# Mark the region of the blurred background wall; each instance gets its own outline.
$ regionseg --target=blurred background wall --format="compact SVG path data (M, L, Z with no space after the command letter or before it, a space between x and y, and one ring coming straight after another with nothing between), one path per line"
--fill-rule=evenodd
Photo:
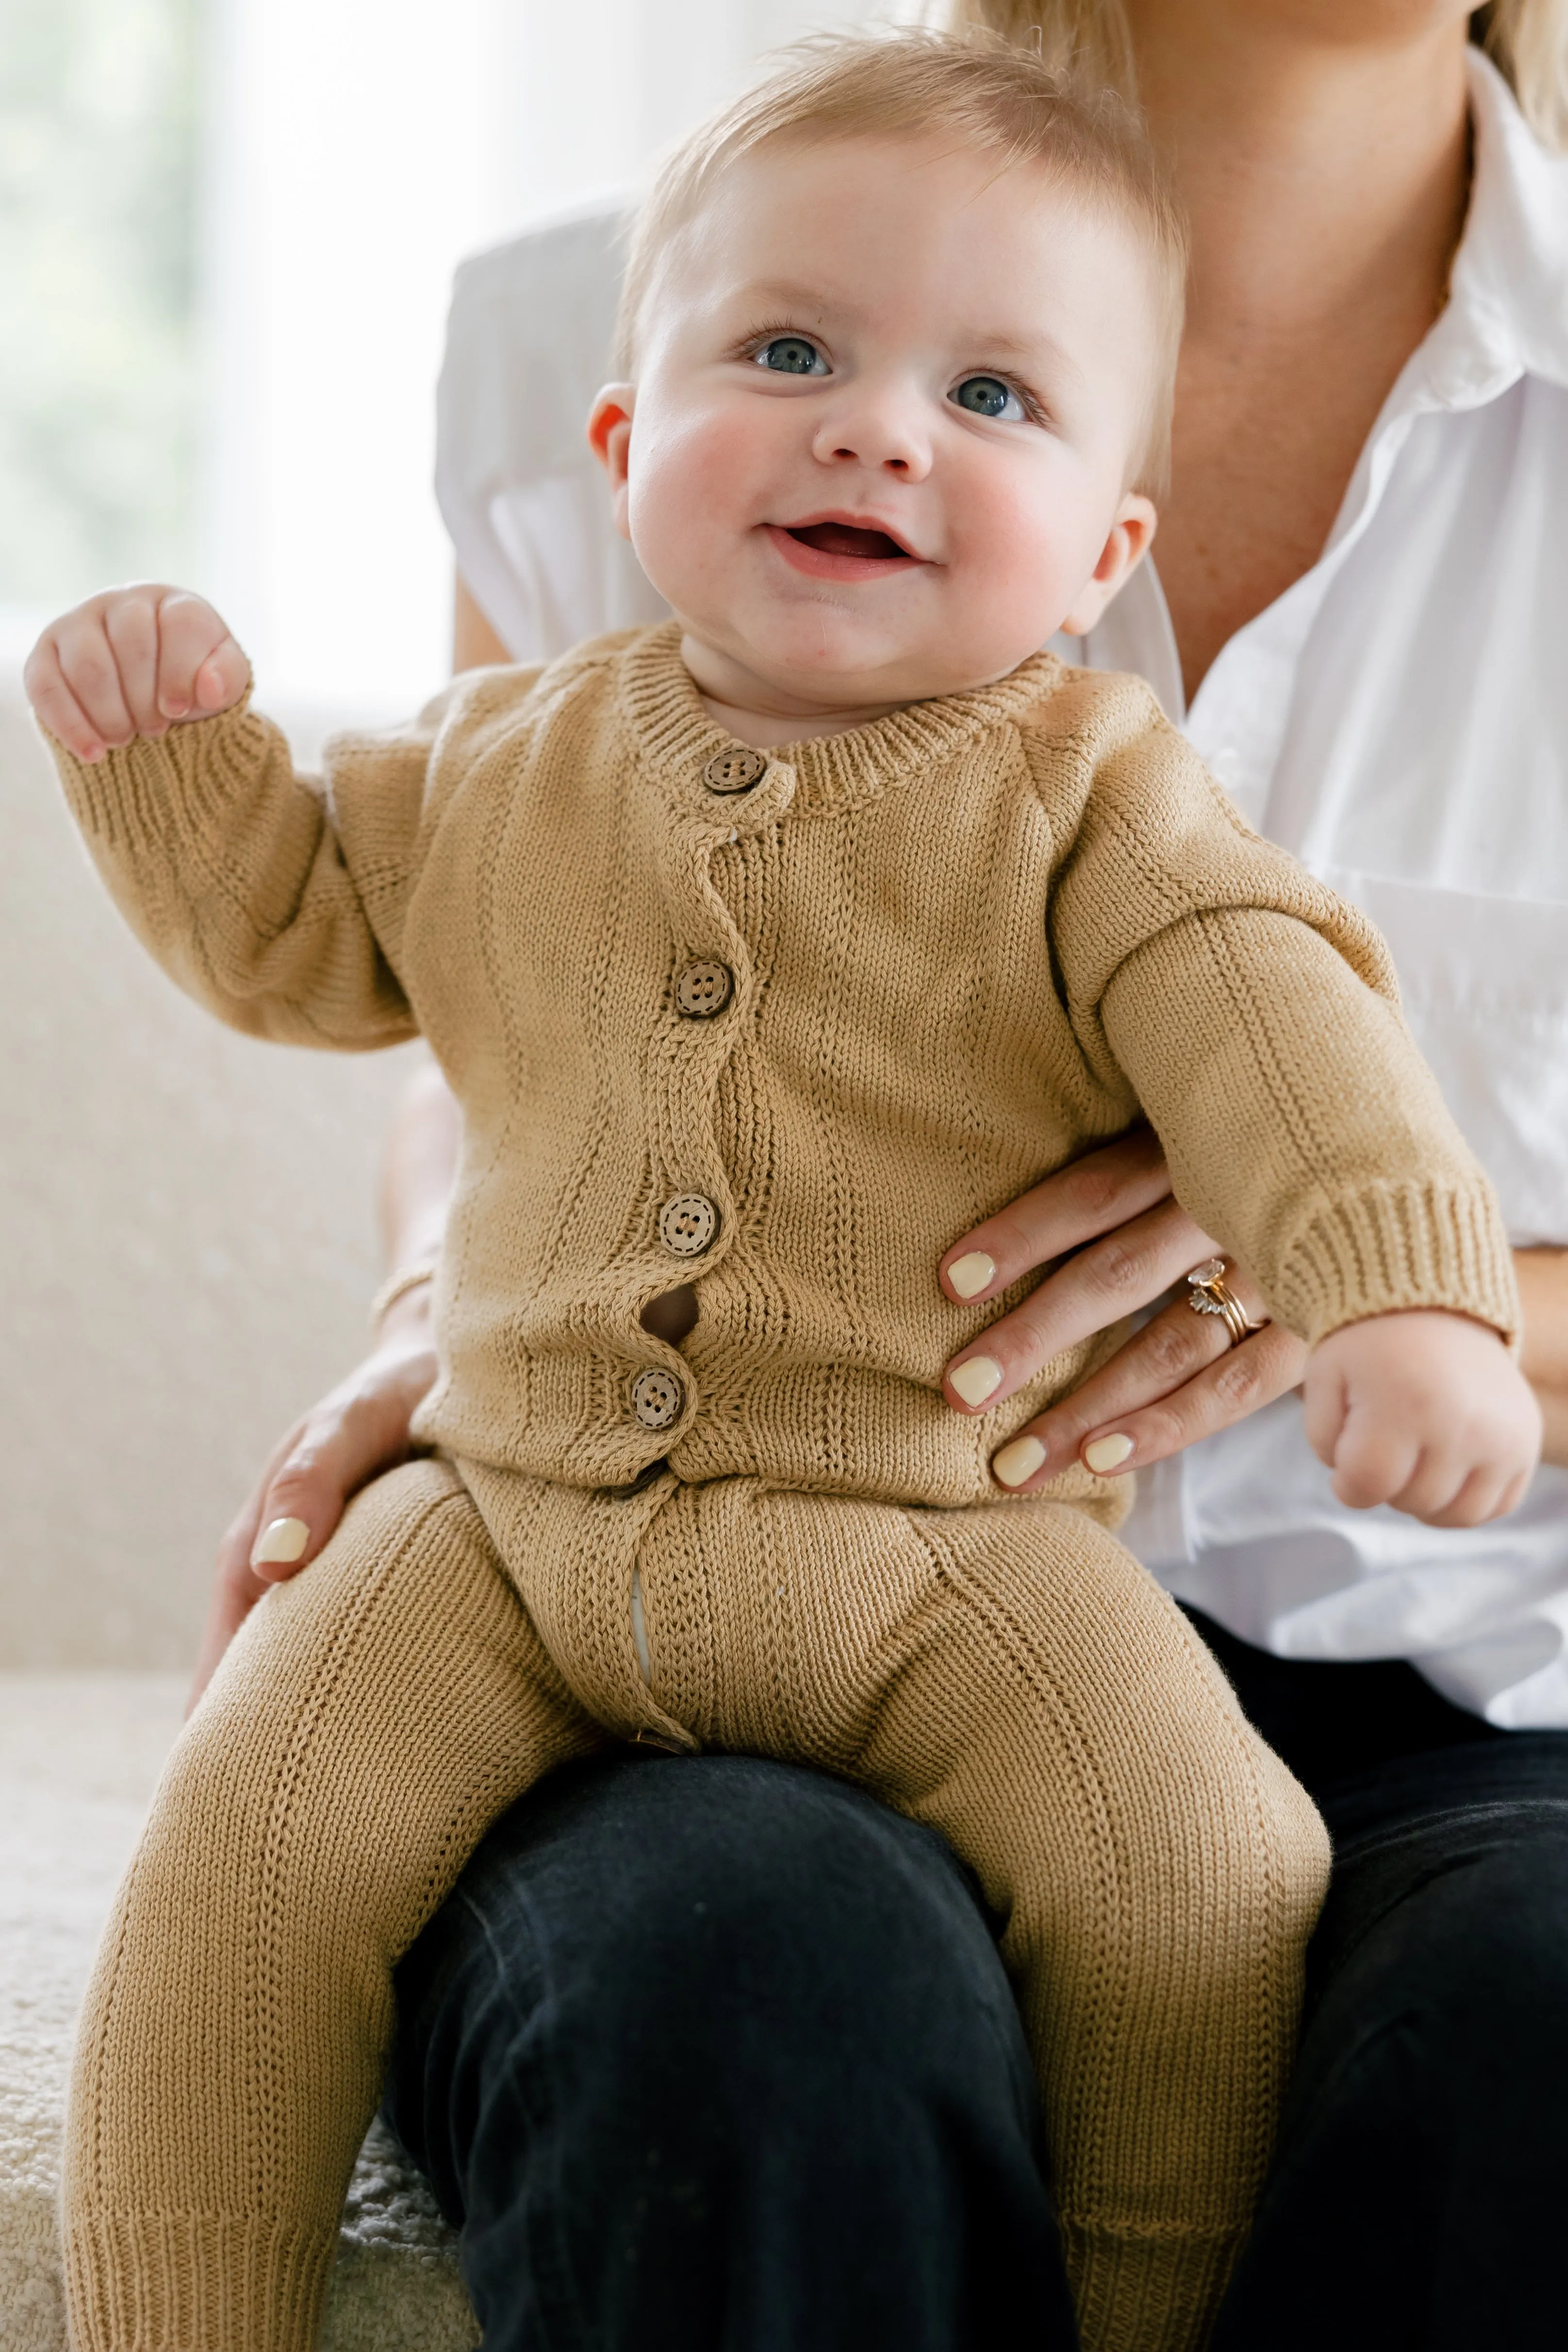
M124 933L77 846L18 690L21 658L44 620L110 581L152 576L193 584L218 602L254 658L266 699L307 756L329 727L413 708L446 673L452 568L431 491L434 389L447 290L456 259L593 192L636 185L655 152L736 85L758 51L814 26L919 11L883 0L0 0L0 1667L182 1666L193 1654L216 1540L282 1427L360 1353L376 1271L373 1175L407 1054L344 1060L272 1049L228 1034L180 998Z

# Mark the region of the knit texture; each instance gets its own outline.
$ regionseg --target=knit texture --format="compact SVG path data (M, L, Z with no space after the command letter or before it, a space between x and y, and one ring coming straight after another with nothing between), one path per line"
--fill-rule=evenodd
M975 1870L997 1918L1043 2088L1052 2187L1088 2352L1195 2352L1214 2314L1265 2167L1300 2006L1302 1951L1328 1874L1327 1839L1307 1797L1250 1731L1209 1656L1155 1581L1082 1510L1047 1500L995 1512L946 1512L784 1492L746 1477L689 1485L666 1473L628 1497L432 1462L392 1474L358 1500L318 1563L256 1609L172 1758L101 1953L84 2013L68 2121L65 2198L68 2299L78 2352L309 2352L350 2165L378 2095L392 2023L391 1967L450 1887L483 1826L539 1773L615 1736L771 1755L841 1772L943 1833ZM643 1598L649 1674L638 1663L628 1604L633 1572Z
M1405 1033L1384 949L1365 922L1243 826L1141 685L1034 660L1007 681L776 755L748 792L715 793L704 772L732 743L707 720L668 628L592 646L541 675L497 670L462 682L404 731L339 740L322 789L295 777L282 739L247 708L61 773L110 888L167 971L224 1017L259 1034L355 1047L424 1031L464 1106L465 1146L438 1295L444 1368L423 1428L455 1461L382 1481L310 1571L262 1605L176 1754L99 1967L78 2055L67 2173L70 2292L79 2352L304 2352L351 2158L374 2100L391 2020L390 1970L492 1817L543 1769L612 1734L769 1753L843 1771L950 1837L997 1909L1044 2089L1054 2189L1089 2352L1186 2352L1202 2340L1267 2159L1327 1856L1322 1828L1168 1601L1110 1537L1126 1491L1074 1467L1040 1501L1000 1496L988 1454L1114 1342L1087 1342L981 1421L949 1411L940 1367L996 1313L941 1298L928 1254L1145 1109L1164 1139L1182 1202L1254 1272L1277 1315L1311 1339L1371 1312L1440 1305L1514 1330L1512 1265L1490 1192ZM701 1318L680 1351L641 1328L650 1298L695 1278ZM710 1245L688 1260L661 1241L660 1208L691 1193L716 1213ZM632 1382L654 1371L679 1401L657 1432L633 1411ZM646 1619L647 1676L632 1632L633 1576Z
M56 753L89 845L122 908L172 977L229 1022L267 1036L355 1047L425 1033L463 1105L465 1139L437 1297L444 1370L423 1413L423 1433L460 1457L582 1486L624 1483L661 1454L688 1481L736 1475L909 1504L995 1504L989 1454L1106 1351L1105 1339L1069 1350L988 1416L956 1415L940 1393L940 1368L998 1309L946 1301L931 1276L931 1253L1145 1110L1162 1136L1182 1204L1250 1269L1277 1317L1308 1339L1393 1307L1458 1307L1512 1335L1518 1313L1511 1256L1490 1191L1401 1023L1388 956L1368 923L1242 824L1140 680L1068 669L1043 655L995 688L911 708L855 731L789 748L750 792L716 795L705 767L734 743L707 719L668 626L589 646L542 674L497 669L463 679L409 729L330 746L324 792L295 777L282 737L247 709L83 765ZM674 1260L658 1235L660 1205L689 1192L716 1204L718 1234L700 1260ZM700 1276L701 1319L679 1353L641 1328L643 1306L689 1273ZM630 1411L631 1382L650 1366L681 1378L685 1409L654 1443ZM734 989L716 1018L682 1018L678 976L701 962L726 967ZM1085 1497L1097 1483L1074 1466L1055 1491Z

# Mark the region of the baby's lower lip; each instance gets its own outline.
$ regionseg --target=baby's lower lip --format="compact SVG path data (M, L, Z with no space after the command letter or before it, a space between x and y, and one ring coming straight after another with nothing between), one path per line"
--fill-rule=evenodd
M916 567L923 560L904 553L868 554L845 551L841 549L813 544L783 526L765 525L767 535L790 567L811 577L845 581L862 581L887 577Z

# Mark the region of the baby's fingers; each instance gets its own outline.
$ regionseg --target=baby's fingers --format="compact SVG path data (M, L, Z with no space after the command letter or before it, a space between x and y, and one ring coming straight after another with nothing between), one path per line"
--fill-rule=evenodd
M1373 1415L1351 1410L1333 1449L1333 1491L1339 1500L1352 1508L1368 1508L1396 1500L1410 1486L1419 1465L1420 1447L1412 1440L1377 1423Z
M121 747L131 741L136 730L135 722L122 688L117 657L105 624L109 598L93 600L57 622L46 635L57 662L60 677L101 746Z
M103 601L102 627L114 660L121 700L136 734L155 738L166 731L158 706L159 622L156 589L119 593Z
M1469 1528L1479 1526L1511 1509L1522 1489L1522 1483L1487 1465L1470 1472L1449 1499L1437 1508L1416 1510L1414 1515L1428 1525L1440 1528Z
M1420 1444L1407 1480L1385 1498L1399 1510L1427 1524L1471 1525L1489 1513L1478 1507L1491 1500L1503 1485L1500 1464L1479 1459L1460 1444L1448 1442ZM1448 1517L1464 1506L1464 1516Z
M104 757L107 746L101 730L83 708L65 677L57 648L50 636L45 636L33 649L24 667L24 685L35 714L49 733L84 761L93 762Z
M214 608L189 592L174 591L162 597L158 614L160 642L157 696L159 712L166 722L209 716L232 707L243 695L250 676L247 660Z

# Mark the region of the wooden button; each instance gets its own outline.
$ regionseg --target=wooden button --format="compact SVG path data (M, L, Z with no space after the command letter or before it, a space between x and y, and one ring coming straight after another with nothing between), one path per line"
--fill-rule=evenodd
M707 762L703 775L710 790L718 794L737 793L751 789L766 772L768 763L765 756L754 750L737 746L716 755Z
M720 1215L714 1202L701 1195L682 1195L668 1201L661 1209L658 1221L659 1236L666 1249L678 1256L691 1257L706 1252L717 1234Z
M733 976L727 967L716 961L701 961L686 967L678 976L675 993L677 1008L682 1017L702 1019L713 1017L726 1007L733 992Z
M676 1376L663 1369L648 1368L638 1374L632 1386L632 1402L634 1416L641 1424L654 1431L666 1429L678 1420L685 1405L685 1387Z

